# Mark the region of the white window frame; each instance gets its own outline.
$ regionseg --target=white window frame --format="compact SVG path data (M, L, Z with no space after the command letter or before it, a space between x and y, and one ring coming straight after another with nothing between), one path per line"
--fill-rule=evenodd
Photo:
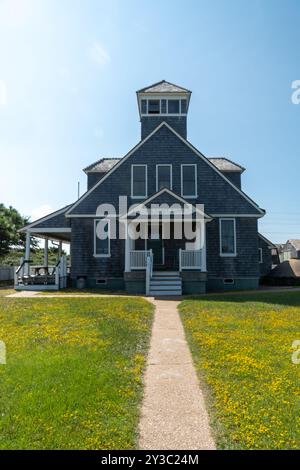
M263 248L259 247L259 264L262 264L263 262Z
M108 253L106 254L100 254L96 252L97 245L96 242L97 239L96 234L96 229L98 222L99 222L103 219L95 219L94 222L94 257L99 258L107 258L111 257L111 237L110 239L111 231L111 227L110 220L107 220L108 226Z
M181 98L168 98L167 101L167 115L176 116L180 116L181 114ZM169 101L179 101L179 112L177 113L169 113Z
M147 198L148 192L148 168L146 164L134 164L132 165L131 166L131 197L132 199L136 199ZM144 167L145 169L145 195L133 195L133 168L135 167Z
M146 96L148 97L142 96L140 98L140 110L141 116L145 117L145 116L149 117L156 116L171 116L175 117L182 116L187 116L187 111L184 113L182 113L182 108L181 103L182 99L187 101L187 107L188 105L188 99L185 95L181 95L178 97L172 97L168 95L161 97L162 96L153 95L152 97ZM175 114L169 114L168 111L168 101L173 99L174 100L179 100L179 113ZM149 114L149 107L148 105L150 100L158 100L160 103L160 113L158 114ZM161 102L162 100L166 100L166 113L161 113L162 106ZM142 113L142 100L146 100L146 113Z
M186 199L197 198L198 196L197 176L197 164L181 164L181 196ZM195 168L195 194L191 195L187 195L183 194L183 167L188 167L186 166L191 166Z
M225 217L219 219L219 246L220 256L223 257L236 257L237 255L236 236L236 220L235 218L231 218ZM234 233L234 253L223 253L222 250L222 221L233 221Z
M159 167L169 167L170 169L170 188L168 189L172 190L173 184L172 178L173 180L172 173L172 164L156 164L156 191L159 191L158 186L158 172Z

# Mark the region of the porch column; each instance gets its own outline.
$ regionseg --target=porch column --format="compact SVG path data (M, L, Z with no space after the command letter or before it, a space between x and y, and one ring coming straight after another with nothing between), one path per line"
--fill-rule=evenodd
M58 250L58 254L59 260L61 259L62 255L62 243L60 240Z
M25 255L25 261L29 261L30 259L30 252L31 236L29 231L27 231L26 234L26 238ZM26 263L24 267L24 275L27 276L29 275L30 271L30 267L29 263Z
M44 266L47 267L48 267L48 254L49 246L49 242L48 238L45 238L44 255Z

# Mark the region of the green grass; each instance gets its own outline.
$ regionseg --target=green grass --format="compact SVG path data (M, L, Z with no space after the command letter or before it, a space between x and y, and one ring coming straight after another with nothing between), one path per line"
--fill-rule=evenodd
M148 347L153 314L153 306L142 299L115 298L89 299L8 299L0 297L0 339L6 343L7 353L7 365L0 365L0 449L136 449L138 422L143 388L142 379Z
M0 288L0 297L4 297L8 295L16 293L17 292L13 289L4 288Z
M40 291L39 294L44 295L68 295L72 294L79 295L85 295L89 294L96 295L126 295L126 291L118 291L114 290L114 291L106 289L92 288L81 289L69 288L65 288L67 289L62 289L58 291Z
M300 292L274 293L245 294L217 296L183 301L180 306L181 315L199 376L205 390L218 447L224 449L298 449L300 440L300 365L292 364L292 343L296 340L300 340Z

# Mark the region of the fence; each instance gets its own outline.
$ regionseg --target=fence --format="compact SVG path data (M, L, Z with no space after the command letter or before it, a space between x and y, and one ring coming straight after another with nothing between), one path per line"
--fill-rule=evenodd
M8 266L0 266L0 281L13 281L14 279L14 267Z

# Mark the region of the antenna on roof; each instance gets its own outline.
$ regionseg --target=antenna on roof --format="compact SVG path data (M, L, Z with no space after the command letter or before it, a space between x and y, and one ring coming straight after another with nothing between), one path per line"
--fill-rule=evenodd
M78 181L78 200L80 197L80 181Z

